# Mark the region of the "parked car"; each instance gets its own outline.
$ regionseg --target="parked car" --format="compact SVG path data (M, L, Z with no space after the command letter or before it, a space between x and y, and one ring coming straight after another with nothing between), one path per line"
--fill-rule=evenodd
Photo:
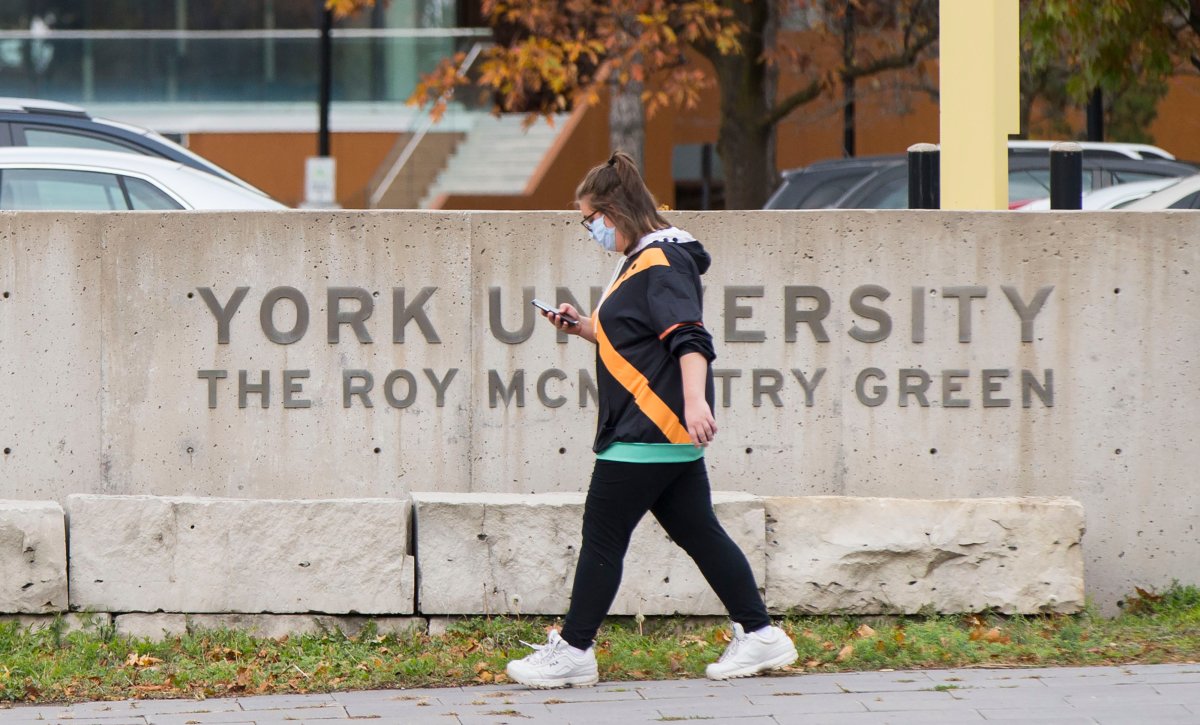
M1178 178L1166 178L1115 185L1085 193L1082 198L1082 210L1106 210L1122 208L1149 195L1179 182ZM1038 199L1019 207L1019 211L1042 211L1051 209L1051 200L1047 197Z
M180 162L129 153L78 148L11 148L0 148L0 210L70 210L74 211L155 210L270 210L288 208L268 197L210 173L199 171Z
M782 184L764 207L768 209L805 209L818 208L895 209L907 207L907 159L905 155L893 155L823 161L804 168L784 172ZM1123 183L1188 176L1196 173L1200 167L1157 156L1152 147L1130 144L1086 144L1083 156L1084 192ZM1009 207L1019 206L1049 194L1049 155L1037 145L1049 142L1014 142L1009 146ZM1133 154L1142 154L1145 158L1134 158Z
M1124 207L1124 209L1136 211L1155 210L1200 210L1200 174L1179 181L1175 184L1147 196Z
M1094 142L1081 141L1075 142L1081 146L1085 155L1141 159L1176 160L1174 155L1156 146L1145 144L1114 142ZM1046 155L1058 141L1032 140L1012 140L1008 142L1009 153Z
M0 97L0 147L14 146L43 147L68 147L114 151L160 157L212 174L264 196L265 193L220 167L153 131L135 126L92 116L82 107L45 100Z

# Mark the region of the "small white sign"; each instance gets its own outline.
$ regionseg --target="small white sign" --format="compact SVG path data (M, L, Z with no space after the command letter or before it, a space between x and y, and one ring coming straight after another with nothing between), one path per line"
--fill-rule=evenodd
M310 207L331 207L336 206L336 160L331 157L307 157L305 171L305 200L304 205Z

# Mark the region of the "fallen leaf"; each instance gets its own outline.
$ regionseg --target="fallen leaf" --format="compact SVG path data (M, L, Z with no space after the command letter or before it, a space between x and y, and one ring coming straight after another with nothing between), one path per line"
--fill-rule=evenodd
M906 639L906 634L901 630L897 630L894 635L895 642L899 645L904 646Z
M485 670L480 672L476 680L482 683L490 683L494 681L495 677L491 672Z
M836 645L829 641L826 641L821 645L824 650L828 651L832 651L836 649Z
M990 643L1006 643L1010 640L1007 636L1003 635L998 627L994 627L987 631L983 636L984 640Z
M817 667L821 665L821 661L815 660L810 660L805 663L805 666L809 668L813 668Z
M853 655L854 651L853 646L848 644L841 649L836 657L836 661L843 662L849 659Z
M864 624L853 632L864 639L867 639L875 636L875 630L868 624Z

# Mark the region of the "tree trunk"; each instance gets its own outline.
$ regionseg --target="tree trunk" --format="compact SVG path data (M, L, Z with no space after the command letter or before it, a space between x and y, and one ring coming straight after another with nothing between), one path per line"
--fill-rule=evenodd
M641 97L642 84L632 80L623 86L614 81L611 85L609 122L610 128L610 148L612 152L622 151L630 155L644 175L645 113Z
M740 54L722 55L710 48L706 54L715 67L720 92L720 127L717 146L724 172L726 209L760 209L768 198L778 181L775 165L775 126L766 122L773 104L774 84L766 66L761 60L765 42L769 42L772 28L769 0L746 2L739 0L726 0L726 6L731 8L748 29L741 37L743 48Z

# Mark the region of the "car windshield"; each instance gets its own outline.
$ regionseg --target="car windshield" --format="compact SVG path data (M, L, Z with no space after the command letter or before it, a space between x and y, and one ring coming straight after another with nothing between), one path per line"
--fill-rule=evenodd
M269 198L269 195L240 178L208 160L196 154L185 147L154 131L108 119L95 119L99 122L117 127L143 136L173 149L190 159L209 172L263 196Z

